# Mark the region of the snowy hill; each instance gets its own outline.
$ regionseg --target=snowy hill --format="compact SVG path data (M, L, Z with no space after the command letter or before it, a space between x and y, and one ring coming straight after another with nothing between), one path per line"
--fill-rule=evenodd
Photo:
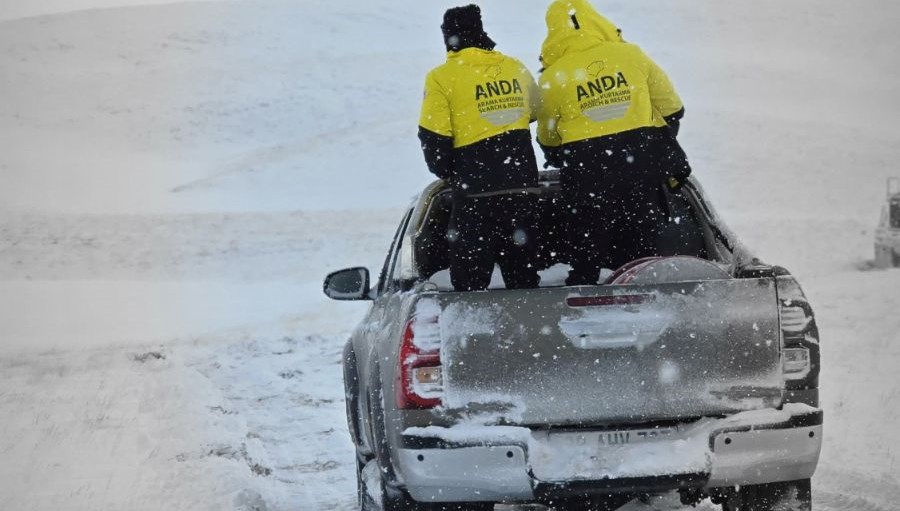
M424 73L443 59L438 24L447 4L406 0L388 3L271 0L171 3L141 0L0 0L0 453L0 509L352 509L356 497L352 455L344 423L339 355L343 340L362 312L360 306L327 302L320 292L325 272L352 264L379 267L402 206L430 179L422 165L415 128ZM866 271L886 176L899 173L900 149L892 123L899 113L900 70L892 65L900 46L892 31L900 6L876 0L867 8L845 2L767 0L740 4L701 0L689 4L640 1L597 4L671 74L687 106L681 138L702 181L733 228L764 257L796 272L819 315L824 355L823 390L827 437L815 488L817 510L894 510L900 497L900 443L891 430L900 416L900 379L894 370L900 359L900 271ZM504 50L536 68L546 1L497 0L483 6L488 30ZM675 500L663 498L649 509L676 509Z

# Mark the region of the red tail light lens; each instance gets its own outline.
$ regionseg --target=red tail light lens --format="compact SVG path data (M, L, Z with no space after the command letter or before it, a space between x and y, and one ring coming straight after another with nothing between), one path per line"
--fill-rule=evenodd
M801 380L807 377L811 370L811 358L809 349L803 346L803 342L806 338L805 333L810 327L812 320L812 316L808 305L805 301L787 299L780 302L780 317L782 344L782 371L786 380Z
M820 365L819 331L816 324L814 312L797 281L786 270L776 268L778 274L776 278L781 336L782 373L786 384L786 398L791 402L804 402L814 406L818 406L818 396L807 392L818 388Z
M798 304L794 305L788 305L789 301L785 301L781 307L781 327L784 332L789 333L801 333L808 329L811 321L811 317L807 313L804 307Z
M429 409L440 405L443 388L440 354L440 344L429 343L426 349L416 343L417 321L428 322L437 322L437 318L427 318L419 319L414 316L405 326L401 341L396 391L396 402L399 409Z
M785 378L790 379L801 379L806 377L809 373L811 368L810 361L810 352L807 348L799 347L793 348L784 348L782 355L782 365Z
M785 299L780 301L779 314L781 329L784 335L791 338L796 337L802 338L804 334L808 331L812 323L813 316L810 306L804 300L790 299Z

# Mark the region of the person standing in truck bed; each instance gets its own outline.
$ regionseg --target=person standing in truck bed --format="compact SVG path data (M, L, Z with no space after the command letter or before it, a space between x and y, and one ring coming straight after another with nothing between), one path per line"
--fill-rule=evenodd
M567 255L572 268L567 285L596 285L603 266L613 268L642 257L662 255L658 246L659 228L667 222L664 185L676 190L691 172L686 156L675 138L684 107L667 75L637 45L625 43L618 28L602 16L585 0L556 0L550 5L547 14L548 35L543 45L541 59L545 67L540 80L542 99L538 123L538 140L544 150L548 164L561 168L560 179L566 211Z
M450 271L453 288L459 291L483 290L489 286L495 262L499 264L507 288L532 288L540 283L534 259L534 231L538 172L529 128L537 98L536 84L531 74L521 62L494 50L495 44L484 31L479 6L469 5L450 9L445 13L442 29L448 54L446 63L434 69L427 75L419 128L419 136L427 165L432 173L447 181L453 192L453 211L447 234L450 248Z

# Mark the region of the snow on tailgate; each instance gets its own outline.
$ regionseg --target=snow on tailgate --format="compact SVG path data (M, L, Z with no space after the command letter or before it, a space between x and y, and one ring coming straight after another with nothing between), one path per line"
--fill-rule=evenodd
M778 405L782 389L775 290L771 279L731 279L719 281L664 284L653 286L604 286L581 289L585 296L574 296L578 291L560 288L479 293L442 293L434 297L444 307L440 318L445 384L444 404L450 408L487 403L524 414L519 418L506 417L514 423L547 424L638 422L736 412Z

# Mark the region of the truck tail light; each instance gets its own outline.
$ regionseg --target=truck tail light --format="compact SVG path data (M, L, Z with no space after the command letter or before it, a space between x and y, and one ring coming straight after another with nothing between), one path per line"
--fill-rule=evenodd
M811 370L812 361L809 348L802 346L807 332L810 328L813 318L811 308L804 300L781 300L779 309L782 341L782 372L786 380L801 380L807 377Z
M803 307L799 305L788 305L782 302L781 311L781 328L783 332L790 333L800 333L807 329L811 322L811 318Z
M782 354L782 359L783 373L786 379L801 379L806 377L810 371L811 365L810 353L808 348L784 348Z
M434 342L434 334L430 331L437 328L438 317L422 317L416 316L409 320L405 325L402 337L399 356L396 390L396 403L399 409L429 409L440 405L443 388L443 379L440 355L440 342ZM416 333L421 333L426 330L425 335L420 335L425 342L417 342Z
M779 320L783 338L790 344L791 339L802 339L809 330L812 325L813 317L812 309L805 300L791 299L784 299L779 301Z
M799 284L785 269L775 267L780 329L782 368L782 374L785 384L785 398L790 402L801 402L818 407L818 389L821 360L819 333L813 310Z

